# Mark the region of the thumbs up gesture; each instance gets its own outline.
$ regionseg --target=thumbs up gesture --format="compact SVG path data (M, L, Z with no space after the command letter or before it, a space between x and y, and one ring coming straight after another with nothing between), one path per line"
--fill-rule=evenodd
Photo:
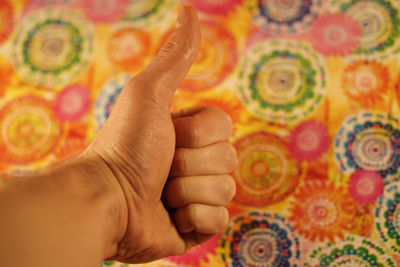
M103 180L117 196L113 210L114 225L110 227L114 233L112 249L107 251L107 258L130 263L146 262L171 255L182 254L193 246L200 244L221 231L228 224L229 214L224 207L235 195L235 183L228 174L235 168L236 162L235 149L226 142L232 131L232 122L226 114L214 107L203 107L187 109L171 114L170 107L174 94L194 61L200 48L201 39L198 18L193 8L185 6L178 15L177 26L171 37L151 63L141 72L130 80L123 89L109 118L94 141L84 153L87 158L96 159L101 174L99 178Z

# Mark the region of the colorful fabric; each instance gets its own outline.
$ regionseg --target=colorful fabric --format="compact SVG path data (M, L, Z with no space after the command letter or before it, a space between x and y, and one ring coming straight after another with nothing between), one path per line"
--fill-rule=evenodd
M198 10L202 27L203 40L199 56L176 95L172 110L197 105L215 105L229 114L234 122L234 135L230 141L238 151L239 164L232 174L237 184L237 194L228 207L231 215L229 226L219 235L182 256L167 258L141 266L251 266L400 266L400 0L100 0L0 0L0 171L6 177L23 174L79 153L88 145L107 119L124 84L148 63L171 34L180 5L190 3ZM105 261L104 266L121 267L130 265Z

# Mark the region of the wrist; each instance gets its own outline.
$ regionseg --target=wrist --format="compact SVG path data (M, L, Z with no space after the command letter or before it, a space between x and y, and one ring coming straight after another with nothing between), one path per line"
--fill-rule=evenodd
M116 180L111 170L99 156L89 152L85 152L75 158L61 164L53 169L53 171L62 173L67 179L70 190L76 194L81 200L83 205L88 205L89 209L93 209L95 213L90 212L91 216L97 217L93 222L97 224L92 228L97 230L102 241L103 251L103 260L113 257L117 252L118 248L118 244L122 239L125 233L127 225L127 214L126 201L120 185ZM59 177L56 173L55 177Z
M123 200L107 171L95 157L90 157L85 154L73 159L48 167L42 171L25 176L0 181L0 224L0 249L2 253L0 259L0 266L99 266L100 262L115 255L117 251L119 242L124 234L127 221L124 217ZM61 259L68 259L68 262L60 262ZM42 262L46 257L46 265Z

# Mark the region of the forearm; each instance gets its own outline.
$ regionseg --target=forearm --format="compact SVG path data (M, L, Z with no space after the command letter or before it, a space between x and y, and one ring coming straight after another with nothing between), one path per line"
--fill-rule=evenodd
M103 179L100 179L94 170L103 171L98 168L97 164L86 160L78 159L48 169L43 173L31 176L0 181L0 266L15 267L79 266L86 267L98 267L102 261L116 252L117 240L113 240L119 235L116 223L110 218L117 218L113 212L118 212L114 208L115 195Z

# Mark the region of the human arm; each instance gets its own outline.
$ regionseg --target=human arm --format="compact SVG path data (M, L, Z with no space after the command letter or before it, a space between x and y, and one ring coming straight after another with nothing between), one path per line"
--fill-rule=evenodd
M200 41L198 21L193 9L186 7L180 25L158 55L146 69L129 81L122 91L110 117L94 141L83 154L73 160L51 168L33 176L3 181L0 186L0 225L0 266L97 266L103 259L112 259L133 263L153 260L170 255L182 254L192 246L198 244L222 230L229 217L223 206L233 197L234 184L228 174L235 165L234 150L226 141L232 130L232 124L222 112L211 108L187 110L171 116L169 109L175 90L193 62L199 49ZM204 190L198 191L199 179Z

